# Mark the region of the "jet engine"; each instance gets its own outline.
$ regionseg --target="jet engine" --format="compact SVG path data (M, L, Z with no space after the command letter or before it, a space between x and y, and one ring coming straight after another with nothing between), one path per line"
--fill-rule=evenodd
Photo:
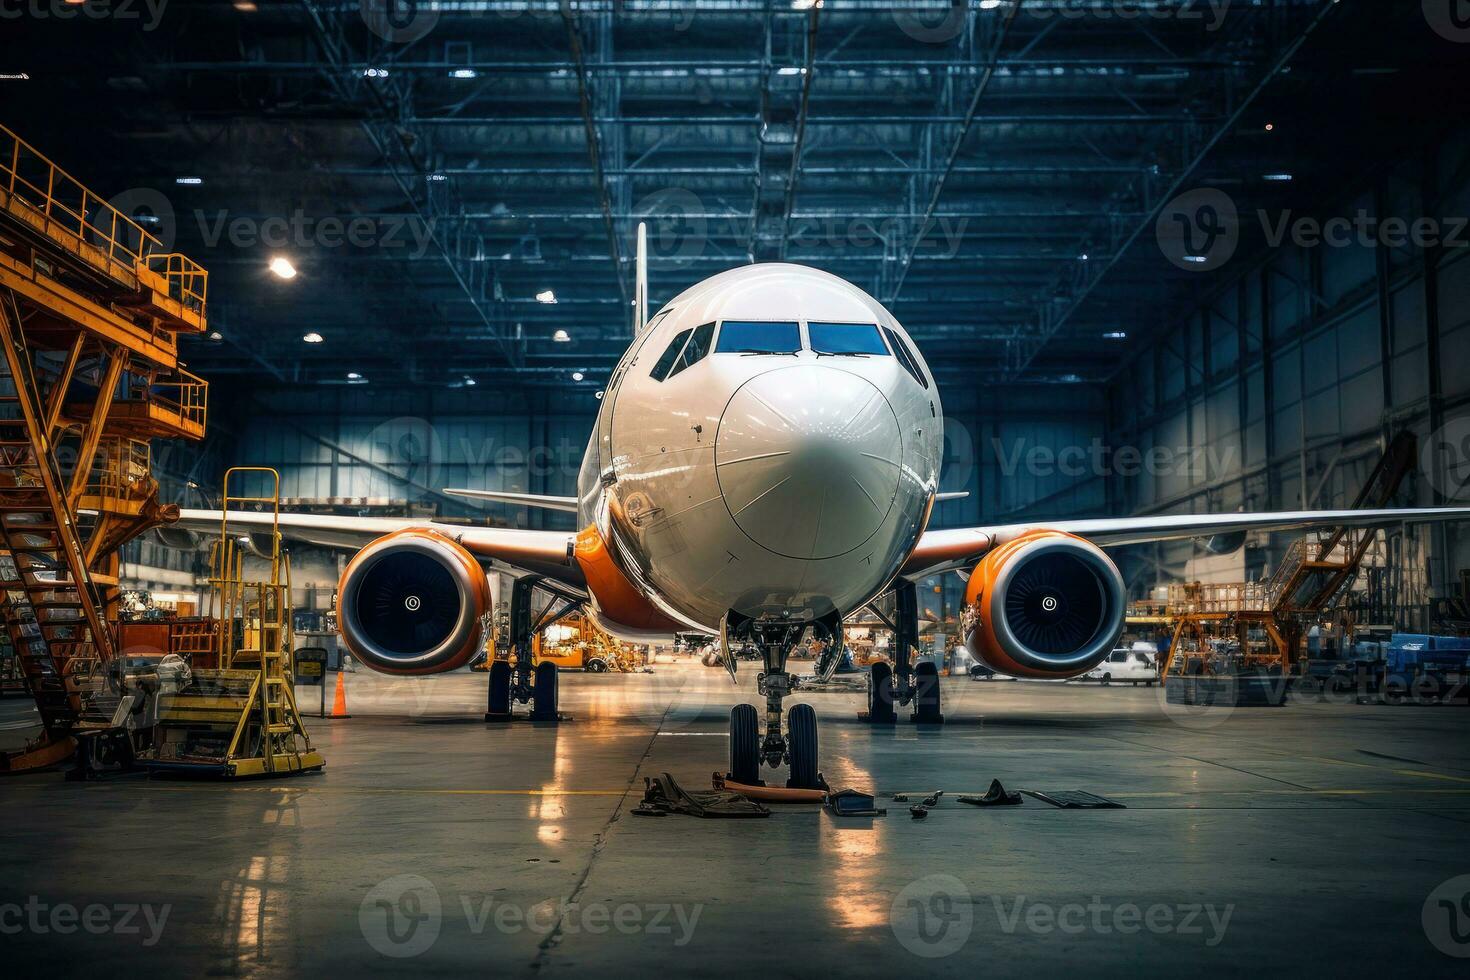
M964 640L971 655L999 672L1013 676L1047 679L1062 679L1082 675L1106 658L1121 634L1125 620L1126 590L1117 566L1099 548L1084 539L1059 531L1037 530L999 547L983 558L969 578L963 614Z
M467 663L482 646L486 616L492 604L487 576L477 561L458 543L443 533L426 529L406 529L379 538L360 551L348 565L339 584L339 626L346 645L355 656L378 672L399 675L431 674L453 670Z

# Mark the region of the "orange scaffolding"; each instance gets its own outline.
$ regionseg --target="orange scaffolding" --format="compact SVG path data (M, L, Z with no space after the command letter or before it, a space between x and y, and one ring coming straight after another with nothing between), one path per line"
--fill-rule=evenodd
M206 425L207 385L178 364L178 336L207 331L207 272L192 260L166 249L158 239L4 127L0 127L0 468L0 612L22 674L41 715L43 734L24 752L0 758L0 770L20 770L53 763L69 755L87 681L113 654L119 548L146 530L177 518L177 508L161 503L151 468L151 438L202 438Z

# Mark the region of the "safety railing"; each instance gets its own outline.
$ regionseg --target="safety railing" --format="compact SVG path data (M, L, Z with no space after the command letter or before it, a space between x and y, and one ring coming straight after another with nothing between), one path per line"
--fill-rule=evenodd
M177 367L167 371L157 371L131 381L115 404L113 414L114 419L126 418L165 426L169 429L196 436L202 435L206 421L208 402L208 382L184 369Z
M100 445L83 492L83 496L112 500L134 501L146 494L151 478L151 448L147 441L124 438L106 438Z
M7 128L0 126L0 190L4 190L4 208L91 264L112 275L108 262L123 265L130 271L149 269L169 280L172 298L203 314L207 279L206 271L185 256L167 253L162 243L138 223L93 192ZM165 267L161 270L152 268L156 260Z

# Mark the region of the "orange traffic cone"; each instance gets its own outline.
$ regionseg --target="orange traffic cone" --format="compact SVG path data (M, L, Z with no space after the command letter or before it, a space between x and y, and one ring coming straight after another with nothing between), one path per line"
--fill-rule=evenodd
M345 674L339 670L337 676L334 705L330 718L337 719L345 719L351 717L347 710L345 683Z

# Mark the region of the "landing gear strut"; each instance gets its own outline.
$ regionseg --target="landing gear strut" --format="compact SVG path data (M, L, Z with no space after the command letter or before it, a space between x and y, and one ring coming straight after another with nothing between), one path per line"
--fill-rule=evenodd
M512 721L512 703L531 704L530 720L553 723L568 719L558 711L558 674L556 664L545 662L534 665L534 637L548 626L576 609L580 601L554 595L538 615L533 615L532 594L542 580L533 576L513 580L508 620L498 640L509 646L509 660L493 659L489 665L486 722Z
M912 664L912 655L918 644L918 608L916 584L900 579L894 588L895 614L892 622L873 610L892 631L894 664L891 668L883 662L874 663L870 669L867 719L870 724L892 724L897 720L896 705L912 705L911 721L921 724L943 724L938 668L932 661L926 660L916 665Z
M782 731L783 700L797 689L799 680L786 670L788 656L808 627L807 623L775 622L751 619L732 611L727 614L721 633L722 654L733 678L735 659L729 647L731 639L751 642L761 653L764 668L757 678L757 690L766 700L766 722L764 736L759 733L757 708L744 703L732 709L730 721L730 772L732 781L749 785L765 785L759 778L760 763L775 768L790 763L789 788L822 789L826 786L818 770L818 748L815 710L808 704L794 705L788 719L789 739ZM836 637L841 635L839 616Z

